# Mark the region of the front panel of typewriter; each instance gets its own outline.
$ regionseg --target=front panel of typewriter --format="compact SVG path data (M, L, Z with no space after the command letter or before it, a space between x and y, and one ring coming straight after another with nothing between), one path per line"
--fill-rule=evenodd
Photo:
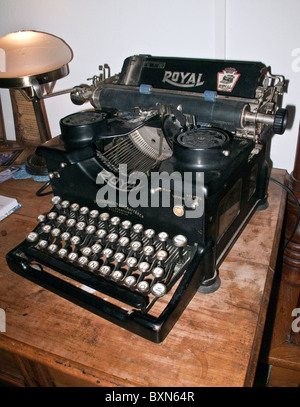
M139 335L156 342L163 340L196 292L208 293L216 290L220 284L218 268L228 251L255 210L267 206L267 192L270 169L267 153L271 137L275 133L284 133L287 117L285 109L278 109L279 98L283 91L284 81L282 77L271 75L263 64L230 61L195 60L144 56L126 58L121 74L110 78L95 79L90 87L75 87L71 98L76 104L89 100L95 108L70 115L60 120L61 134L38 148L37 153L45 158L54 195L51 200L53 207L49 213L41 216L35 230L16 248L6 256L11 269L99 315ZM80 289L81 285L91 288L90 292ZM33 267L33 262L41 265Z

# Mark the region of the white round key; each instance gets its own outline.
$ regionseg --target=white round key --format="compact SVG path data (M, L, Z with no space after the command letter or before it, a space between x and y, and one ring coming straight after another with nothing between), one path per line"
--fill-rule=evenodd
M168 256L168 252L164 250L159 250L156 254L157 259L161 261L166 260Z
M72 236L70 240L70 242L74 245L78 245L81 241L80 237L75 235L76 236Z
M85 256L89 256L92 252L92 251L91 247L87 246L85 248L84 246L81 250L82 254Z
M96 228L94 225L88 225L87 227L86 225L85 232L88 234L93 234L95 232Z
M42 231L45 233L50 233L50 232L52 228L50 225L43 225L42 227Z
M88 259L86 256L82 256L78 258L78 262L82 265L84 265L88 264L89 260Z
M71 234L68 232L63 232L60 237L61 237L62 240L65 241L69 240L71 238Z
M111 271L111 267L109 266L104 265L102 266L101 266L99 270L102 275L109 275Z
M160 232L158 235L158 239L162 242L163 242L167 241L169 237L168 233L164 232Z
M111 276L113 280L118 281L120 281L123 277L123 272L119 270L115 270L112 274Z
M55 244L50 244L48 247L48 251L51 253L56 253L54 252L58 251L58 246Z
M60 203L61 201L61 197L59 196L53 196L50 201L53 205L56 205Z
M71 252L70 254L69 252L68 259L72 261L76 261L78 258L78 254L74 252Z
M93 271L97 270L99 267L99 262L98 262L94 260L93 260L89 262L88 265L89 269L91 269Z
M66 249L62 248L58 251L59 258L60 257L62 258L65 257L68 255L68 251Z
M86 226L86 223L81 221L76 224L76 229L80 231L84 230Z
M56 220L58 223L64 223L66 220L67 219L65 215L59 215Z
M116 254L115 252L114 259L117 263L121 263L125 258L125 254L120 252L117 252Z
M102 250L102 246L100 244L96 243L94 244L93 244L91 248L93 253L95 253L95 254L100 252Z
M40 240L38 243L38 246L42 249L46 248L48 245L48 244L47 240L42 240L44 239Z
M135 276L127 276L124 281L127 286L130 287L134 286L136 284L136 280Z
M182 247L186 246L187 242L187 240L186 236L182 235L177 235L175 236L174 236L173 240L173 244L177 247Z
M147 272L149 270L150 266L151 265L147 262L141 262L138 266L139 271L143 273Z
M126 260L126 265L129 267L135 267L138 261L135 257L128 257Z
M149 289L149 283L146 281L140 281L137 286L138 290L141 292L147 292Z
M161 267L156 267L152 270L152 274L155 276L153 277L160 278L162 277L164 273L164 269Z
M76 223L76 220L74 218L70 218L66 220L66 225L69 227L74 227Z
M110 248L105 248L102 253L103 253L103 254L105 258L109 258L113 256L114 253L113 250L109 249Z
M30 242L35 242L38 238L39 237L38 233L34 232L31 232L27 235L26 240Z
M157 284L154 284L151 290L151 291L155 296L160 297L166 294L167 290L166 286L164 284L160 283L155 283Z

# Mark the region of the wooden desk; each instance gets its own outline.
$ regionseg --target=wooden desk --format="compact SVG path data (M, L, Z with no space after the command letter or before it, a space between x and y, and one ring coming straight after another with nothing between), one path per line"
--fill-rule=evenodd
M1 194L16 197L23 207L0 223L0 307L6 311L6 333L0 333L0 379L17 385L102 386L252 386L254 377L277 255L286 197L282 189L271 182L269 189L269 207L266 211L256 212L220 268L221 286L217 292L208 295L197 293L165 341L160 344L154 344L94 315L24 279L9 270L5 260L5 254L23 240L36 224L36 216L50 209L49 197L36 198L34 194L41 184L28 180L10 180L0 185ZM273 170L273 176L283 182L286 172L281 170Z

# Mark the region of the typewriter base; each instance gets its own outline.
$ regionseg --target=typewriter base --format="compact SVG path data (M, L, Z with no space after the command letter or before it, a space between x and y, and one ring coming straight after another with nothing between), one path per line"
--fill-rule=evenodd
M202 294L210 294L218 290L221 284L221 280L219 276L219 272L220 271L216 270L214 277L211 279L205 284L201 284L197 291Z

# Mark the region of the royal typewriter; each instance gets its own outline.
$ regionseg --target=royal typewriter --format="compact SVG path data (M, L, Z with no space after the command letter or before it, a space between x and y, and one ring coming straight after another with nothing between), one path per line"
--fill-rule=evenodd
M204 295L217 290L222 279L218 271L221 263L254 212L268 206L268 185L271 166L268 154L272 135L284 133L287 122L287 110L281 107L281 99L286 86L284 76L274 75L265 65L255 62L159 57L136 55L126 59L119 74L110 77L110 68L104 64L99 75L93 77L92 84L76 86L71 93L72 103L79 105L89 101L93 107L69 115L60 120L61 134L38 147L36 153L46 161L53 195L51 212L39 216L37 226L20 245L7 254L7 262L13 271L119 326L156 343L163 341L195 294Z

